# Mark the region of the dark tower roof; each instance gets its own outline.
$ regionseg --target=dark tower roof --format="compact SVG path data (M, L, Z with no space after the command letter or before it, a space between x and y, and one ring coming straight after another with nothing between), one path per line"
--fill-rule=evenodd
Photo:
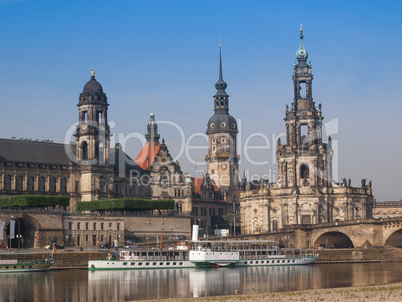
M236 134L238 133L237 124L236 120L229 114L229 96L226 92L227 84L223 79L222 62L221 47L221 43L220 41L219 64L219 78L214 87L218 90L214 96L214 114L209 120L207 126L207 134L218 132L227 132Z
M95 73L93 68L91 71L91 78L85 85L83 89L83 91L80 95L80 104L91 103L98 103L107 104L107 98L100 83L95 79Z
M95 78L95 74L94 69L92 69L91 74L91 78L85 85L83 89L83 93L95 94L99 94L103 93L103 89L101 85Z
M215 85L216 90L217 88L217 92L214 96L215 98L220 97L224 97L228 98L230 96L226 93L225 89L227 88L227 83L223 80L222 63L221 46L220 47L220 54L219 73L219 78Z

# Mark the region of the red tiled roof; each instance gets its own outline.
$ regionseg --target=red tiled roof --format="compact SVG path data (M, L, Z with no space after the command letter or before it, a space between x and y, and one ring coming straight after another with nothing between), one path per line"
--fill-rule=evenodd
M145 144L140 152L136 158L135 161L143 170L147 169L147 159L149 159L149 167L151 167L158 152L160 148L161 144L159 141L157 146L154 145L152 141L150 141Z
M192 181L193 188L195 193L198 194L200 193L200 187L203 181L203 177L191 177Z
M204 177L191 177L192 181L193 188L195 193L198 194L200 193L200 188L203 182ZM218 188L214 180L212 179L211 178L211 183L214 188L214 191L217 192L218 190Z

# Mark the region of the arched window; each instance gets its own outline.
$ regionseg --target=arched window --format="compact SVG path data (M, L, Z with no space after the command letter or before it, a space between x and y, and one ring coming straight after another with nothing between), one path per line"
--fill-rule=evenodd
M303 179L308 179L309 177L309 169L307 165L303 164L300 169L300 177Z
M11 176L9 175L7 175L5 179L5 190L11 190Z
M88 147L87 142L84 141L82 144L82 159L84 160L88 160Z
M67 182L65 178L62 178L60 182L60 192L62 193L66 193L67 189Z
M18 177L17 175L17 180L16 187L17 191L22 191L23 189L23 178L20 174Z
M273 220L272 225L273 223L273 231L276 232L278 231L278 224L277 220Z
M28 179L28 191L32 191L30 192L34 191L34 177L32 176L31 175Z
M56 181L54 177L51 177L50 180L50 192L54 193L55 191L56 193Z
M44 192L45 190L45 181L44 177L40 177L39 182L39 190L40 192Z

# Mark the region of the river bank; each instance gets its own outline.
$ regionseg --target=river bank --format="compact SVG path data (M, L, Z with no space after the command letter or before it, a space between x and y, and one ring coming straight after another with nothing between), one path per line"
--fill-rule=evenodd
M356 248L354 249L327 249L319 250L318 252L320 256L316 264L327 264L350 263L356 263L389 262L402 261L402 249L398 248ZM108 255L107 251L87 250L80 251L79 249L64 249L62 250L57 250L53 255L55 262L51 269L87 268L88 264L88 260L94 260L105 259ZM36 258L41 257L47 258L51 252L51 250L40 250L30 249L22 253L18 252L6 253L2 255L12 254L14 258L21 254L29 253L31 258L36 257Z
M323 289L316 289L299 291L283 292L270 293L251 295L241 295L241 293L236 293L232 296L223 296L205 297L176 299L169 299L169 301L176 302L186 302L195 301L199 302L210 301L223 301L227 302L244 301L275 301L279 302L286 301L298 302L315 301L354 301L368 302L389 301L402 301L402 283L393 283L395 284L377 285L358 287L335 288ZM149 301L159 301L157 300L146 300Z

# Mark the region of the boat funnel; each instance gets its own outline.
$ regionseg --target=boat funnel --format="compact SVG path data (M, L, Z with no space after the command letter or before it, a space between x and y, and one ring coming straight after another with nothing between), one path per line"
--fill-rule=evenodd
M197 225L193 225L192 236L192 241L198 241L198 234L199 226Z

